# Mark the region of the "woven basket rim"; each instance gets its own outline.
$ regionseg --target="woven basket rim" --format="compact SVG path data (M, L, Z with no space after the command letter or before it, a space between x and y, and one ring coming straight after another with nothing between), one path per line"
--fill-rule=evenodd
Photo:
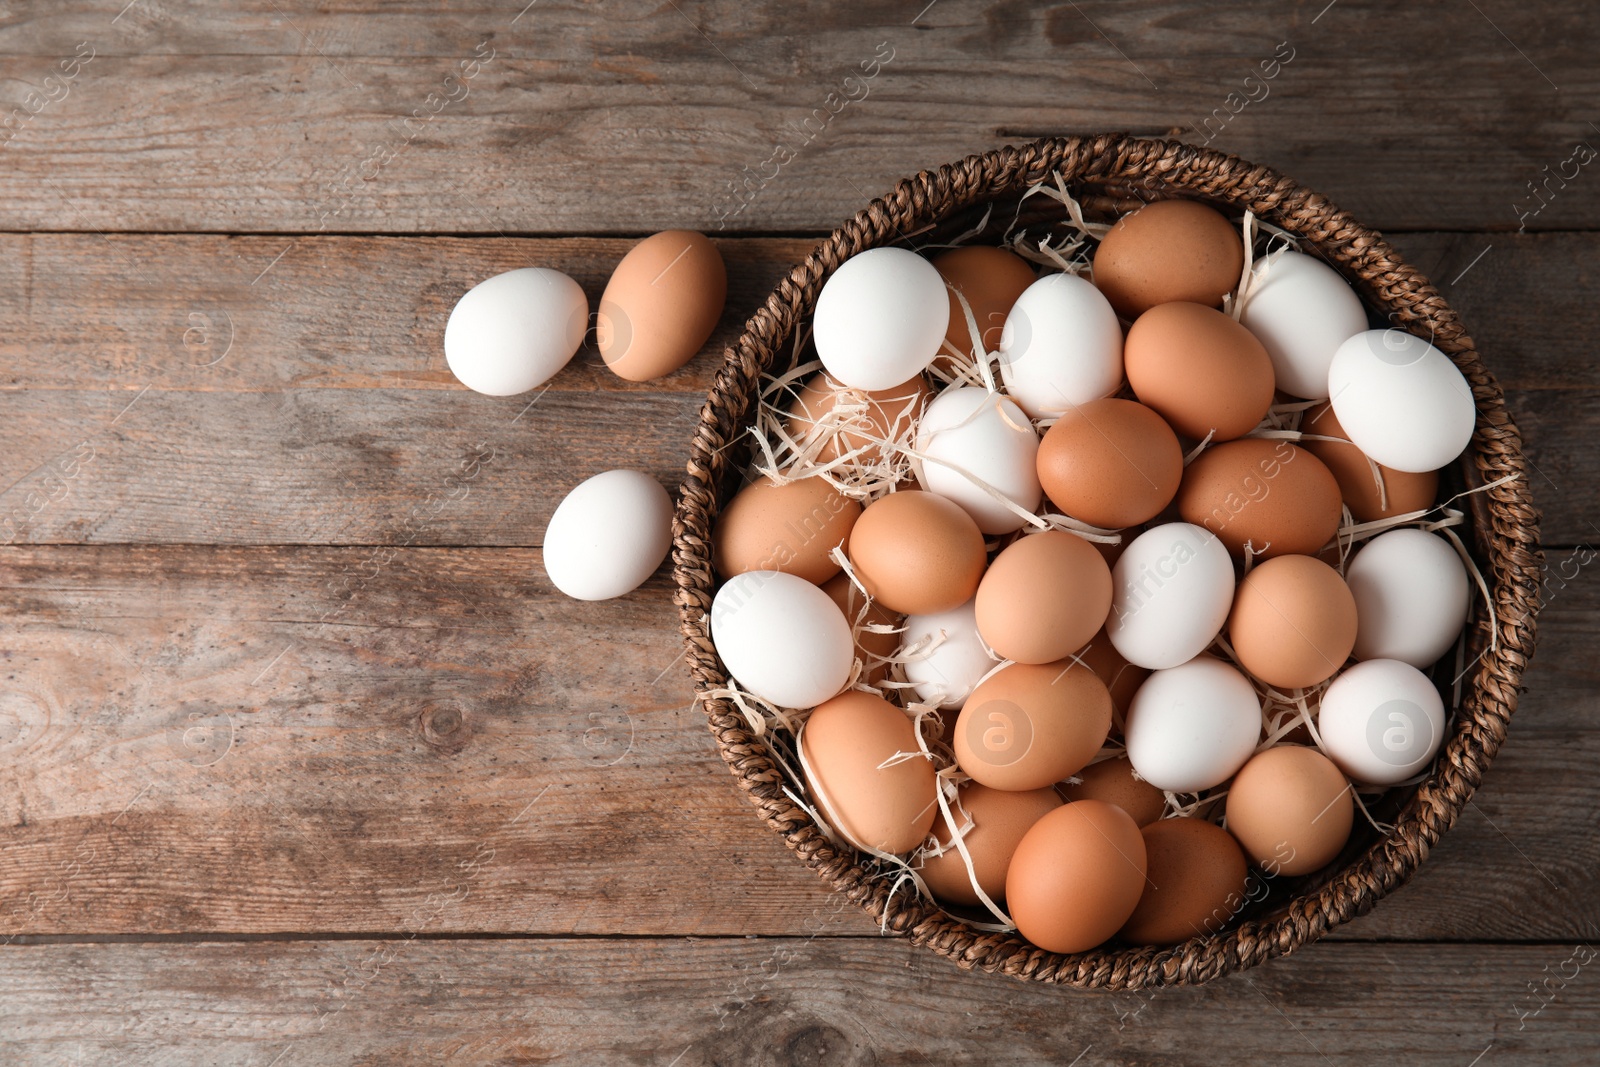
M1285 954L1365 912L1408 879L1469 800L1503 741L1534 641L1541 564L1537 512L1530 497L1520 436L1506 411L1503 393L1453 311L1424 276L1403 261L1380 235L1322 197L1275 171L1208 148L1168 140L1111 134L1043 139L988 151L907 178L842 224L780 281L731 346L700 414L674 519L674 578L689 671L721 756L764 821L822 878L888 929L971 968L1083 988L1125 989L1204 982ZM1069 956L1041 950L1016 934L980 933L926 901L891 892L882 878L870 876L855 852L834 847L804 810L784 795L782 773L730 702L706 695L728 681L705 628L716 584L709 545L730 445L744 432L762 371L784 356L784 345L809 314L824 281L845 259L980 203L1011 198L1055 172L1072 184L1134 187L1162 196L1186 195L1254 214L1304 239L1349 278L1358 279L1396 326L1426 330L1468 378L1477 406L1477 425L1461 466L1473 484L1517 478L1468 498L1470 523L1496 608L1498 647L1488 650L1488 621L1475 611L1468 648L1480 647L1439 759L1386 834L1312 891L1295 896L1269 916L1170 947L1103 947Z

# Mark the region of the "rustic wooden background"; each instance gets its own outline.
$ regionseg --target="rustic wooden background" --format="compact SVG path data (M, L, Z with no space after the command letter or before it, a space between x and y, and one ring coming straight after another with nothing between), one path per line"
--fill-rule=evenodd
M335 10L303 0L0 1L0 371L0 1060L7 1064L945 1064L1593 1064L1600 1004L1600 816L1595 491L1600 462L1599 174L1579 145L1600 145L1600 20L1588 4L1350 0L1188 6L1167 1L800 3L354 0ZM1416 878L1372 914L1291 957L1204 988L1097 996L966 973L844 911L751 815L689 699L665 574L628 599L590 606L562 599L542 575L538 543L553 504L582 476L630 464L672 483L722 344L808 243L904 174L1011 140L1109 129L1182 135L1283 169L1385 231L1461 311L1504 386L1533 460L1551 567L1538 656L1510 740L1477 797ZM708 350L682 371L649 386L619 382L587 351L542 394L499 400L463 391L444 368L440 335L453 300L489 273L535 263L570 270L594 298L631 239L667 226L714 233L731 268L729 311ZM796 154L745 203L730 191L782 141ZM1244 78L1286 47L1293 56L1263 88ZM845 103L846 79L878 56L880 69Z

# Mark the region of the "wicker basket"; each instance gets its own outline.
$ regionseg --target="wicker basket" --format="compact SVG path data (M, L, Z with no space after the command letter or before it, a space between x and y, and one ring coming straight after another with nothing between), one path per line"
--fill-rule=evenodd
M1421 274L1403 262L1378 233L1286 177L1228 155L1182 143L1114 135L1044 140L985 153L907 179L838 228L780 282L729 350L696 427L674 525L674 573L689 666L721 755L762 818L809 867L886 927L967 967L1085 988L1123 989L1204 982L1291 951L1367 910L1409 877L1466 804L1505 738L1522 674L1533 651L1540 568L1537 513L1530 499L1520 437L1506 411L1503 393L1481 361L1455 313ZM1453 359L1472 386L1479 415L1471 446L1444 480L1458 490L1518 474L1523 477L1470 497L1465 537L1491 589L1499 629L1496 649L1489 652L1489 615L1480 601L1469 624L1468 657L1480 656L1463 682L1452 728L1429 776L1413 789L1385 798L1395 829L1385 836L1358 832L1336 862L1319 875L1287 884L1235 927L1167 948L1106 947L1070 956L1043 951L1016 934L984 934L903 890L895 894L856 853L834 847L806 813L784 795L782 773L734 706L704 695L728 680L705 628L716 585L710 557L710 530L732 491L761 373L788 362L794 330L809 317L826 278L850 256L874 246L904 242L910 234L932 243L971 227L991 203L1008 223L1024 190L1055 173L1092 209L1169 196L1203 199L1236 216L1245 210L1298 236L1354 283L1366 302L1395 325L1426 336Z

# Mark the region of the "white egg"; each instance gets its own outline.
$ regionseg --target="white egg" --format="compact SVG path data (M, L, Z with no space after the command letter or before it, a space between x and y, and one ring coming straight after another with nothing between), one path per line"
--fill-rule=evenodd
M1330 399L1335 415L1354 445L1378 463L1405 472L1419 473L1443 468L1461 454L1470 441L1477 413L1467 380L1446 355L1425 340L1397 329L1364 331L1344 341L1335 353L1329 372Z
M521 268L493 276L470 289L457 303L447 322L444 338L446 360L453 374L468 388L493 396L517 395L538 387L564 367L581 346L589 318L587 297L575 281L559 271L547 268Z
M1035 511L1043 498L1037 471L1038 437L1025 413L1011 399L978 387L959 387L940 394L930 403L918 425L916 449L928 458L913 461L912 467L921 486L962 506L986 535L1008 533L1021 528L1026 520L989 495L973 478L987 484L1029 512Z
M856 657L850 623L824 590L794 575L773 571L748 571L728 580L713 598L710 631L717 651L728 671L744 689L781 708L810 708L838 694L847 682Z
M1113 604L1105 629L1115 649L1131 664L1153 670L1173 668L1199 655L1218 635L1231 607L1235 586L1234 568L1226 548L1213 534L1199 526L1182 522L1159 525L1134 538L1113 567Z
M1347 569L1346 580L1355 600L1358 614L1358 630L1353 654L1359 660L1394 659L1421 669L1433 665L1455 644L1467 619L1470 602L1470 579L1465 566L1455 549L1443 537L1418 528L1401 528L1382 533L1356 552Z
M1367 316L1358 296L1336 271L1315 257L1285 249L1254 263L1251 273L1252 283L1239 321L1261 341L1271 358L1277 388L1302 399L1326 399L1329 395L1328 378L1333 356L1343 342L1368 328Z
M1043 276L1022 293L1006 318L998 351L1001 376L1007 393L1033 418L1055 417L1083 403L1115 394L1123 379L1123 336L1116 314L1105 297L1090 281L1076 275L1061 273Z
M860 252L841 265L825 283L817 301L812 331L817 352L827 372L844 385L863 390L883 390L904 383L922 372L939 352L948 326L949 302L943 279L929 261L905 248L883 247Z
M920 643L924 650L904 663L906 681L913 683L917 700L941 709L955 709L962 706L980 679L1000 663L988 651L978 634L975 613L975 600L938 614L907 616L901 651ZM942 634L942 639L936 646L928 647L934 637Z
M1418 774L1432 761L1443 740L1445 719L1442 699L1431 681L1415 667L1395 660L1375 659L1356 664L1337 676L1322 696L1316 724L1326 753L1346 775L1360 782L1376 785L1392 785Z
M575 599L597 601L621 596L643 584L663 561L671 547L672 502L666 490L651 475L626 469L600 473L579 484L562 500L551 517L543 541L543 557L546 573L558 590Z
M1211 656L1203 654L1177 666L1157 671L1143 682L1130 703L1125 730L1127 755L1137 775L1158 788L1174 792L1195 792L1216 786L1235 774L1252 755L1261 735L1261 704L1253 686L1237 669Z

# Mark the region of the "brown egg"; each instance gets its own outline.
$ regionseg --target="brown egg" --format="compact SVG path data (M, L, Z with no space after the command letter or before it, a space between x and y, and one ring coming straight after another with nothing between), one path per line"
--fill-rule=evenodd
M1045 433L1037 453L1038 476L1048 498L1066 514L1088 524L1109 529L1119 529L1146 522L1162 511L1175 495L1183 472L1183 452L1176 437L1163 418L1140 403L1116 398L1102 398L1070 409Z
M1248 330L1223 313L1195 303L1176 302L1157 305L1140 316L1130 328L1124 348L1125 369L1130 385L1139 401L1158 412L1179 434L1198 441L1210 433L1214 442L1245 436L1261 422L1274 398L1272 363L1264 347Z
M1357 522L1368 522L1431 507L1438 497L1438 471L1416 473L1403 472L1376 464L1383 481L1387 506L1380 500L1379 489L1373 470L1374 463L1353 444L1332 441L1302 440L1301 446L1325 464L1337 479L1344 502ZM1348 443L1348 437L1327 403L1306 411L1300 429L1306 433L1338 438Z
M673 230L653 235L634 246L617 266L601 298L597 318L597 346L604 361L618 376L631 381L646 381L661 377L685 365L708 340L724 309L727 287L725 265L715 245L701 233Z
M980 332L982 353L997 350L1006 319L1019 296L1036 280L1034 269L1027 261L1005 249L985 246L968 246L943 252L931 261L950 289L959 290L970 308ZM946 344L966 357L974 357L973 337L964 310L952 291ZM945 352L939 358L953 364Z
M1029 829L1043 816L1063 803L1053 789L1010 792L995 790L974 782L960 788L960 802L973 824L961 840L971 857L978 886L995 902L1004 897L1006 872L1016 848ZM920 872L929 889L942 901L973 906L981 904L959 849L953 848L946 852L924 859ZM933 836L942 845L949 845L951 834L941 812L934 821ZM958 821L962 815L952 807Z
M931 394L930 386L920 375L902 384L885 390L869 391L845 387L824 373L816 374L802 387L789 407L785 430L794 440L805 442L813 435L826 435L816 458L822 462L829 462L858 449L867 449L857 458L863 462L875 462L881 453L874 446L877 441L902 439L922 410ZM861 408L837 424L828 419L829 413L841 405Z
M859 616L862 624L878 624L898 627L902 621L900 616L875 602L868 601L847 575L841 573L822 585L823 590L833 599L854 630ZM895 633L876 633L860 628L855 634L857 658L863 662L863 680L872 685L877 685L886 677L891 667L886 658L897 651L902 636Z
M1150 674L1149 670L1129 664L1115 648L1103 628L1084 647L1077 650L1074 655L1093 670L1107 687L1113 702L1115 718L1120 719L1125 715L1135 692Z
M1336 533L1341 519L1339 487L1331 472L1309 452L1285 440L1246 438L1206 449L1186 467L1177 497L1177 508L1184 521L1207 528L1239 559L1247 541L1258 558L1289 554L1316 555Z
M1089 951L1115 934L1134 912L1144 889L1147 861L1144 839L1131 817L1119 807L1096 800L1083 800L1064 805L1046 814L1028 831L1013 854L1006 880L1007 908L1020 933L1040 949L1062 953Z
M1135 945L1169 945L1217 932L1228 922L1245 899L1248 888L1249 867L1241 848L1226 831L1209 822L1192 818L1163 819L1142 828L1147 858L1147 878L1144 891L1134 913L1120 931L1121 938Z
M1077 773L1100 751L1110 730L1112 705L1108 691L1098 677L1085 667L1068 661L1040 665L1014 664L1001 669L977 686L968 698L954 726L953 748L959 768L980 783L998 789L1017 791L1045 788Z
M1032 665L1058 661L1084 645L1104 623L1111 606L1112 586L1110 570L1100 553L1086 540L1070 533L1053 530L1021 537L998 554L983 577L976 594L975 612L979 635L1001 657Z
M816 707L805 722L802 737L812 791L833 827L853 845L898 855L921 845L931 828L937 808L934 765L920 757L882 765L897 754L919 752L912 720L901 710L880 697L849 690Z
M986 566L985 538L967 512L949 499L921 491L900 491L883 497L866 507L850 533L848 555L864 587L884 608L906 614L932 614L956 607L973 598Z
M1314 686L1331 677L1345 664L1355 644L1358 611L1352 594L1339 572L1317 559L1303 555L1281 555L1256 564L1238 585L1227 625L1230 641L1241 664L1253 676L1280 690Z
M1160 819L1165 809L1165 795L1160 789L1134 776L1131 762L1125 757L1115 757L1085 766L1074 775L1081 782L1061 785L1058 789L1068 802L1092 799L1107 802L1125 810L1141 828Z
M840 573L840 565L829 556L832 549L845 543L863 510L859 503L840 494L822 477L808 477L778 485L764 476L740 491L730 502L715 526L712 539L713 564L724 579L752 570L780 570L819 584Z
M1243 269L1243 245L1238 229L1213 208L1191 201L1167 200L1150 203L1118 220L1097 247L1093 262L1093 280L1120 315L1131 320L1155 305L1175 301L1186 301L1219 308L1224 296L1238 286Z
M1302 875L1312 873L1332 861L1346 844L1352 828L1354 807L1348 782L1335 765L1315 749L1292 745L1278 745L1255 754L1236 775L1226 799L1226 826L1253 862L1271 875Z

